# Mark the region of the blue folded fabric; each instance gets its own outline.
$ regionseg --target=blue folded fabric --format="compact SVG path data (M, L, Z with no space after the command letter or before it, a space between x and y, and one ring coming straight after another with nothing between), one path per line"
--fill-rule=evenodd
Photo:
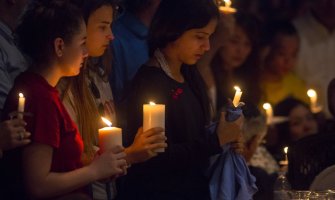
M241 107L235 107L231 106L229 107L228 107L226 111L226 115L225 117L226 121L231 122L235 121L236 120L242 115L242 111Z
M254 176L250 173L249 169L244 159L241 155L237 154L230 149L230 145L225 145L221 154L215 156L211 158L211 164L208 171L208 174L210 178L209 186L211 199L214 200L251 200L253 195L257 192L256 180Z
M210 195L212 200L248 200L252 199L252 196L257 192L256 179L250 172L248 167L244 159L241 155L234 152L229 145L223 145L221 154L216 155L210 158L210 166L207 172L210 179L209 183ZM240 108L235 108L234 110L230 110L231 112L226 113L233 113L233 116L229 114L225 117L227 121L231 120L233 121L237 119L241 115L242 111ZM211 134L215 134L215 124L210 126L208 130ZM241 114L236 118L238 112Z

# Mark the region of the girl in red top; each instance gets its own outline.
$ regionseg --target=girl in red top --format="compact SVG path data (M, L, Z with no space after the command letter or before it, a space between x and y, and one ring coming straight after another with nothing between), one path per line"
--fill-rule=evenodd
M61 77L78 75L84 60L88 55L85 43L86 39L86 26L80 11L65 0L40 0L33 3L22 18L22 22L17 29L18 44L23 52L30 58L31 64L28 71L18 76L5 104L5 114L17 109L17 92L22 92L26 98L25 112L32 114L25 117L27 124L27 129L31 134L31 144L8 153L4 158L4 180L7 184L6 189L8 198L15 199L24 199L28 196L34 199L39 198L53 198L77 191L93 181L119 175L123 173L126 163L124 159L125 155L121 147L106 152L95 158L91 164L83 167L81 160L81 156L83 152L83 142L77 128L61 102L56 86Z

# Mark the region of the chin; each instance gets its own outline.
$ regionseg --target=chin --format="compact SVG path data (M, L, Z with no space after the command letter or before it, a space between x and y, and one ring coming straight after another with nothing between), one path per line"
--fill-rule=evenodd
M189 60L184 62L185 63L183 64L192 65L196 64L198 60L190 60L192 59Z
M69 76L78 76L79 75L81 70L80 69L82 68L77 69L79 70L72 71L71 75Z

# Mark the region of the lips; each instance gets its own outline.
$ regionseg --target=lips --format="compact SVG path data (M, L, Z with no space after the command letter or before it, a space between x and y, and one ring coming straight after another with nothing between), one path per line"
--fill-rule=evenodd
M198 59L199 59L204 55L202 54L197 54L194 56Z

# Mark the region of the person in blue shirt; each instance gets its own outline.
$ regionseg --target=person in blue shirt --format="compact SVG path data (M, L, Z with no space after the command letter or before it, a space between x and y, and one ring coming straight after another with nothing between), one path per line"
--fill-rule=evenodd
M112 71L109 78L112 89L115 102L117 104L121 101L124 96L127 87L137 71L139 67L149 59L147 41L148 29L151 23L151 21L156 10L159 5L161 0L124 0L124 10L113 24L112 31L115 37L115 38L111 44L113 51L113 56Z
M27 68L27 65L25 59L22 54L16 46L14 41L13 32L22 13L28 2L28 0L22 0L16 1L12 0L10 1L6 1L2 0L0 3L0 81L0 116L2 110L9 91L12 87L16 76Z

